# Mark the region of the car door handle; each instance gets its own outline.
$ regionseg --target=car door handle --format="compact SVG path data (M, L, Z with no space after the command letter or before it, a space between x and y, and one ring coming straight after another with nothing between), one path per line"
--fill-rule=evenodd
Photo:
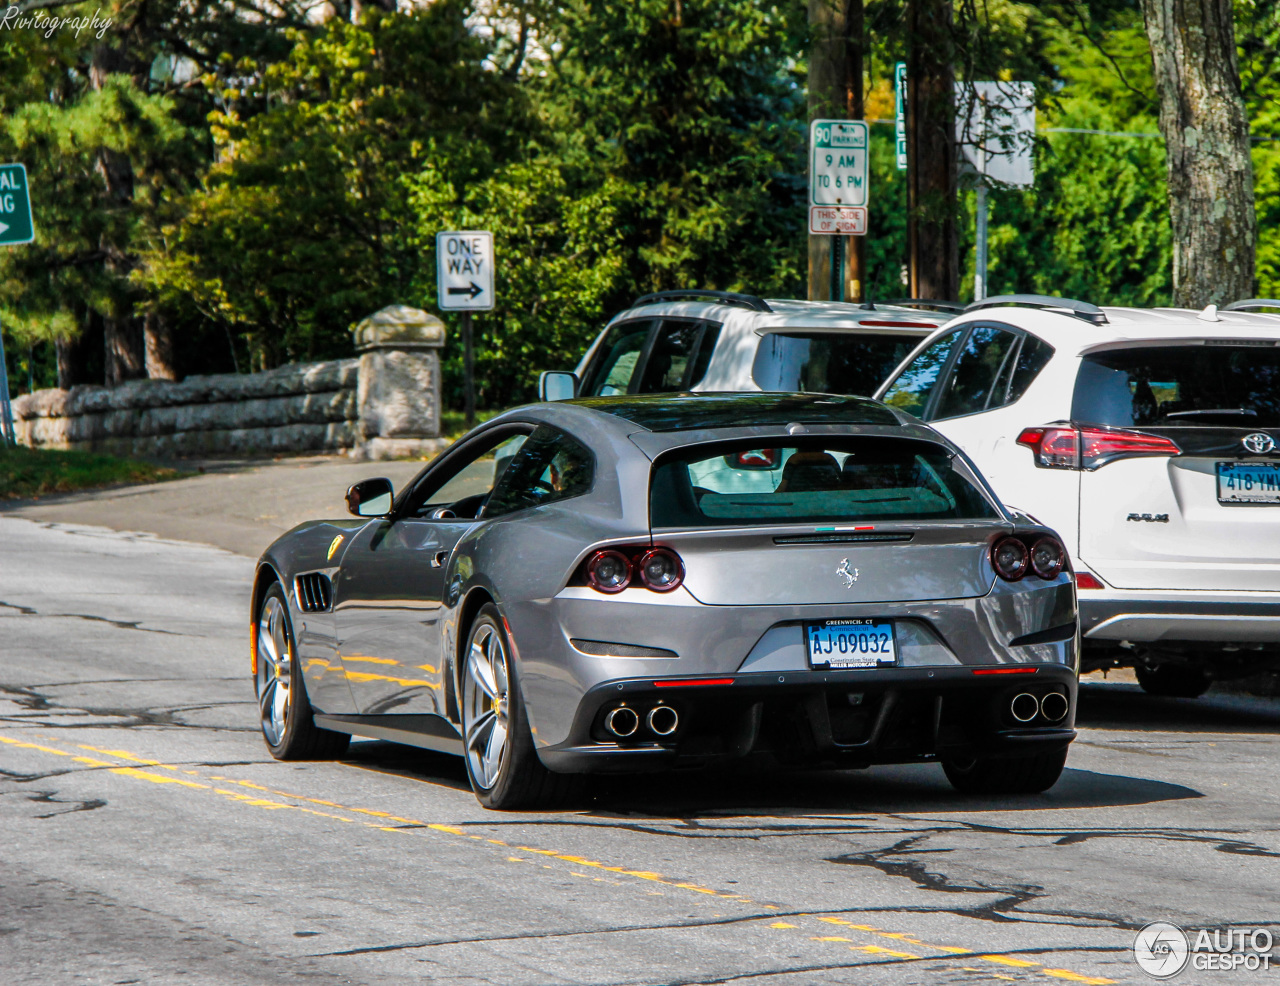
M431 567L436 568L442 567L447 562L450 552L446 550L442 550L435 553L431 561Z

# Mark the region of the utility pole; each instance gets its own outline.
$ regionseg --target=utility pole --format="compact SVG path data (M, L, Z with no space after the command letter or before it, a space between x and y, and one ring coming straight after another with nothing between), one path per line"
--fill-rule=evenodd
M864 15L863 0L845 0L845 68L846 118L853 120L864 120L864 68L863 61L864 39ZM867 298L865 247L865 236L840 237L845 243L843 270L843 300L863 303Z
M813 35L808 74L808 119L862 119L864 110L863 91L863 0L808 0L809 24ZM862 300L865 296L865 263L864 236L809 235L809 263L808 296L810 300Z
M954 77L950 56L951 0L908 0L907 31L909 41L907 119L908 173L909 295L916 298L951 299L958 297L959 281L958 239L955 218L956 192L956 170L954 124Z

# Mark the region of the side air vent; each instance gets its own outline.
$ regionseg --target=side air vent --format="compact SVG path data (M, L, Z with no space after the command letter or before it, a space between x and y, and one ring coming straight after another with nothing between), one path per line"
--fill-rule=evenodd
M778 545L866 542L904 542L911 541L914 536L912 532L886 532L861 534L854 533L846 534L839 533L785 536L774 537L774 543Z
M332 584L330 578L325 574L317 572L298 576L295 580L295 594L299 608L304 612L324 612L329 610L332 603Z

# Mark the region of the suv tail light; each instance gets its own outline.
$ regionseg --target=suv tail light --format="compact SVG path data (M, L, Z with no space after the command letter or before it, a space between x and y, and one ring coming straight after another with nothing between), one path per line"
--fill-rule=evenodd
M586 585L602 593L613 594L620 592L632 585L639 584L655 592L671 592L682 584L684 573L683 563L676 552L666 547L641 545L622 545L617 547L597 549L591 553L582 565L571 584Z
M1182 454L1180 447L1169 438L1140 432L1093 427L1043 426L1024 429L1018 436L1016 443L1031 448L1037 467L1093 470L1118 459L1142 456Z

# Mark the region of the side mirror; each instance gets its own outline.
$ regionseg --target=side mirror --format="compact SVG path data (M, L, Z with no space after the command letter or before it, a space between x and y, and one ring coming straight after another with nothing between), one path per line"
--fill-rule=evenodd
M359 482L348 488L345 496L349 513L359 517L384 517L391 512L393 497L393 485L387 478L375 478Z
M578 389L580 382L575 373L564 371L545 371L540 374L538 389L540 401L559 401L572 399L577 396Z

